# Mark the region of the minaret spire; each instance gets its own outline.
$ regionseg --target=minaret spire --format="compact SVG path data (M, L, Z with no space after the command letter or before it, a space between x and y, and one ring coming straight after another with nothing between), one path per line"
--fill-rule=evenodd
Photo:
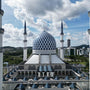
M27 37L26 24L26 20L24 23L24 41L22 42L24 42L23 55L23 61L27 61Z
M64 60L64 53L63 46L64 42L63 37L64 36L63 29L63 21L61 21L61 34L60 32L61 39L60 37L61 40L60 41L61 45L60 50L60 58Z
M0 10L1 8L2 4L1 6L2 2L1 0L0 1Z
M24 35L27 34L26 29L26 22L25 20L24 27Z
M63 32L63 22L61 20L61 35L65 34Z
M0 10L1 8L1 0L0 1Z
M3 49L2 51L3 43L3 37L4 29L2 27L2 17L4 13L4 12L1 8L1 0L0 1L0 90L4 89L2 88L3 84L2 80L3 76Z

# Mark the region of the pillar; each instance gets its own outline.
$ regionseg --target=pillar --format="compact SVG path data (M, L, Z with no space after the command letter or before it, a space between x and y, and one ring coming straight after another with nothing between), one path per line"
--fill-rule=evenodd
M2 90L2 86L3 82L2 83L3 78L2 80L3 76L3 52L2 48L3 42L3 37L4 29L2 29L2 17L4 13L4 12L1 8L1 0L0 1L0 90Z
M29 77L29 70L28 72L28 79Z
M43 73L43 78L44 76L44 71Z
M38 72L38 77L40 77L40 72Z
M49 72L47 72L47 77L49 77Z
M78 48L77 50L77 56L78 54Z

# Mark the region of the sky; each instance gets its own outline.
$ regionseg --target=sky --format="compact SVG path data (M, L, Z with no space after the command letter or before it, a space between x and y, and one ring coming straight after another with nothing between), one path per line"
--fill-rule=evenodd
M24 36L23 38L24 26L24 21L26 21L27 25L27 38L28 42L27 45L29 46L33 46L33 42L40 34L43 30L45 30L52 35L53 35L56 41L57 48L58 47L60 47L60 35L61 21L63 21L64 25L64 46L67 46L67 39L71 39L71 45L74 46L80 45L83 44L88 44L88 35L87 31L89 27L89 21L88 12L90 9L90 0L2 0L2 9L4 10L4 14L2 18L2 26L4 29L5 30L4 35L3 42L3 46L10 46L19 47L23 47L23 42Z

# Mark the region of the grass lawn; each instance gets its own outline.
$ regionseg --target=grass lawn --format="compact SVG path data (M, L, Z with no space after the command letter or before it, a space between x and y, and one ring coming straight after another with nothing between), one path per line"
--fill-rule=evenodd
M67 61L68 63L73 64L81 64L86 66L87 62L79 62Z

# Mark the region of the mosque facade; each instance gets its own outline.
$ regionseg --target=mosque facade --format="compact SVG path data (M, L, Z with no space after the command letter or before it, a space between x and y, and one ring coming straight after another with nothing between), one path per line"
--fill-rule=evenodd
M3 77L4 90L80 90L81 86L84 88L88 87L88 76L83 73L78 69L75 67L71 65L70 65L63 60L65 59L63 59L56 54L56 42L54 38L51 34L44 30L37 39L34 40L33 44L33 48L32 53L28 59L27 56L27 48L26 41L27 43L26 35L27 37L26 27L26 23L25 21L24 32L24 40L23 57L26 58L22 60L24 61L15 67ZM83 87L82 83L81 83L79 82L83 82L84 86L85 85L87 86ZM63 49L63 44L62 45L61 52ZM61 39L61 43L63 43L63 39L62 41ZM63 25L63 23L60 24ZM63 51L62 53L64 54ZM86 90L88 90L87 88ZM63 32L63 29L62 30Z
M61 31L60 36L61 34L61 41L60 39L61 44L60 51L60 58L56 53L56 42L54 38L51 34L44 30L37 39L34 40L33 44L33 48L32 53L28 59L27 56L27 34L26 27L26 23L25 21L24 32L24 40L23 57L23 61L18 65L12 68L8 73L3 76L3 81L2 83L2 78L3 58L3 54L2 49L0 48L0 90L82 90L81 87L84 90L89 90L88 87L88 75L79 70L75 67L69 64L64 61L64 49L63 47L64 43L63 36L64 38L63 27L63 22L61 22ZM1 47L2 47L2 36L4 31L2 28L2 17L3 13L1 9L1 5L0 6L0 47ZM0 5L1 3L1 1L2 0L0 0Z

